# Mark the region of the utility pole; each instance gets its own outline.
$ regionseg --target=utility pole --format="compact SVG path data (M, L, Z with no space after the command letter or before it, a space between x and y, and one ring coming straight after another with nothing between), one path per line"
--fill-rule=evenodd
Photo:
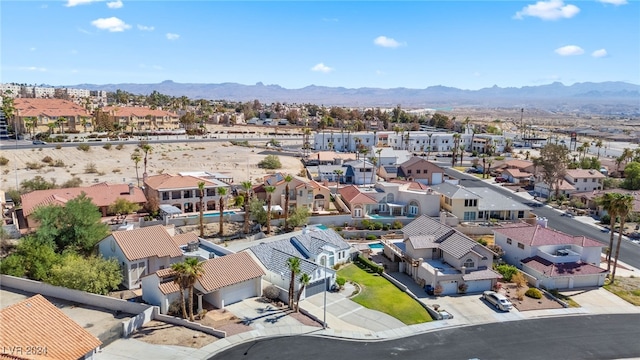
M520 121L521 133L521 140L525 141L524 140L524 133L525 131L523 121L523 114L524 110L525 109L521 108L521 117Z

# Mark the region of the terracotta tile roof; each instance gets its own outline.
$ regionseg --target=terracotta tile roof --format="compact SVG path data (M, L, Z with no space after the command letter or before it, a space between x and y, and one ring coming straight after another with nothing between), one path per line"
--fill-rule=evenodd
M191 242L198 242L199 239L197 234L192 232L189 233L179 234L173 236L174 243L175 242L178 246L182 246L186 245Z
M356 159L356 154L352 153L341 153L330 151L318 151L320 152L313 153L308 156L310 160L316 159L324 162L329 161L333 161L336 159L341 159L345 161L350 161Z
M40 295L36 295L0 310L0 348L4 352L8 352L11 347L19 347L25 349L29 346L37 345L46 348L45 357L49 359L75 359L82 358L87 354L101 345L101 341L71 319L53 304Z
M533 247L537 246L554 245L567 245L571 244L583 247L602 247L602 244L592 239L582 236L572 236L556 230L543 227L539 225L534 226L523 223L522 226L498 229L494 229L494 233L501 234L520 242Z
M266 274L247 252L239 252L241 253L231 254L205 261L203 265L204 274L199 280L200 284L206 292L210 292L235 284L263 276Z
M590 178L597 178L595 179L606 178L603 174L596 170L578 169L568 169L570 170L566 170L566 176L569 177L569 176L575 179Z
M408 189L411 190L426 190L430 188L429 186L415 181L411 181L395 179L392 179L388 182L392 183L405 184L409 184Z
M376 200L360 192L360 190L356 186L352 185L351 186L347 186L339 189L339 193L344 200L351 204L377 204Z
M608 192L611 192L611 190L593 190L595 191L583 192L577 192L570 195L571 198L584 198L590 200L594 200ZM634 197L633 208L633 212L640 212L640 192L631 190L619 189L615 189L615 192L626 195L631 195Z
M111 234L127 259L131 261L152 257L163 257L168 256L173 258L182 256L183 254L179 247L175 242L172 237L162 225L157 225L148 227L125 231L116 231Z
M526 265L549 277L563 277L568 276L589 275L606 273L607 271L591 264L579 262L561 263L553 263L539 256L533 256L535 257L525 258L521 262Z
M160 283L159 286L159 290L165 295L173 293L179 292L179 286L173 281L166 281L168 282Z
M164 278L173 276L175 275L175 271L171 268L164 268L166 269L161 269L157 271L153 274L149 274L148 276L156 275L160 278Z
M508 174L515 178L527 178L531 176L533 174L525 172L524 172L519 169L513 168L508 168L503 171L503 174Z
M177 114L167 111L159 109L152 109L148 107L116 107L118 108L109 106L101 109L102 111L118 117L131 117L144 118L149 115L156 117L173 117L177 118L179 116Z
M158 175L150 176L145 180L145 185L146 185L153 189L158 190L183 189L198 189L198 183L203 182L205 183L205 188L209 188L223 186L228 186L228 185L216 180L209 180L188 175L184 176L183 175L162 174Z
M513 160L509 160L504 162L503 165L509 168L524 169L528 167L533 166L533 162L528 160L514 159Z
M67 188L43 190L36 190L21 196L24 217L34 212L39 207L54 204L63 205L68 201L80 196L83 192L91 199L93 204L99 207L108 206L112 204L119 198L123 198L131 202L141 204L146 203L146 198L143 192L140 188L134 187L132 195L129 194L129 184L113 184L101 183L86 187Z
M89 114L85 108L70 101L59 99L26 98L18 98L14 100L14 105L16 109L16 115L22 117L35 117L44 115L50 117L71 116L69 117L80 116L89 116Z

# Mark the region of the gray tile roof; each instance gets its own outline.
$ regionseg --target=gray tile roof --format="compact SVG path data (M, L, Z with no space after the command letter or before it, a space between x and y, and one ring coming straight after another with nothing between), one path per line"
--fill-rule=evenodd
M287 265L287 260L294 255L282 251L269 246L273 244L261 244L249 248L256 256L261 263L270 271L277 274L281 274L286 279L290 278L291 274ZM302 273L312 274L319 266L312 262L298 256L300 259L300 268Z
M299 235L294 236L309 252L318 254L317 249L327 244L328 244L341 250L346 250L350 248L350 245L337 233L331 229L324 230L312 230L305 234L304 232Z
M520 211L531 210L530 207L519 202L510 197L505 196L492 189L481 187L476 187L472 188L467 188L467 190L476 194L480 197L478 204L478 211L499 211L503 210Z
M478 199L481 197L477 194L463 187L445 182L443 183L430 186L434 191L444 195L447 197L454 199Z
M438 248L440 244L434 241L438 239L432 235L418 235L416 236L412 236L407 239L412 245L413 249L419 249Z
M440 247L441 250L459 259L466 255L473 250L477 246L481 246L479 243L458 232L455 232L441 242Z
M435 237L436 241L454 230L450 227L426 215L422 215L410 223L404 226L401 230L403 234L405 239L406 239L412 236L423 235L431 235Z

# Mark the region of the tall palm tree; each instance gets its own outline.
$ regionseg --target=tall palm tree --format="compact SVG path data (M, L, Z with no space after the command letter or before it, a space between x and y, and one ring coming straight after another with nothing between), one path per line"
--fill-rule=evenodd
M288 298L288 304L291 309L295 309L294 302L293 303L294 298L295 284L296 275L300 272L300 258L295 257L288 258L286 263L287 267L290 272L290 280Z
M146 142L141 142L139 145L140 149L143 151L144 155L144 168L143 177L146 177L147 175L148 154L152 152L153 148L153 147Z
M204 202L205 182L201 181L202 182L198 182L198 186L199 206L199 221L200 237L204 237Z
M48 123L47 125L49 133L50 136L52 134L54 129L56 126L56 124L54 123Z
M188 258L184 260L185 268L185 282L188 287L189 295L188 293L189 303L189 317L190 321L194 321L193 305L193 301L194 285L202 276L204 274L203 263L199 262L197 258Z
M344 174L343 170L337 169L335 169L334 172L336 175L336 190L335 199L337 200L338 193L339 189L339 185L341 180L341 176ZM337 208L338 208L337 204L336 207Z
M188 288L185 279L185 275L187 271L185 263L181 262L177 263L171 264L171 268L176 274L174 279L174 283L178 285L180 294L182 315L186 320L187 314L185 298L184 291Z
M81 116L81 124L83 127L85 133L87 132L88 118L87 116Z
M24 121L25 127L30 136L33 137L33 132L32 130L36 127L37 123L37 118L33 117L28 117L24 119Z
M363 185L364 185L366 177L366 155L367 155L369 151L365 147L361 147L359 151L360 154L362 154L363 168Z
M376 152L378 156L378 170L379 172L379 168L381 165L381 152L384 150L381 148L377 149L376 149L375 153Z
M250 210L249 204L250 202L252 185L251 181L245 181L240 184L245 192L244 211L244 233L248 234L249 232L249 225L250 213L249 208Z
M299 312L300 308L299 307L299 303L301 296L304 291L306 287L310 282L311 278L309 274L303 272L299 279L301 286L297 293L295 311Z
M67 120L65 117L59 117L56 121L56 123L60 128L61 133L63 134L64 132L64 123L68 121Z
M600 139L599 138L596 142L595 146L598 148L597 157L599 160L600 156L600 150L603 146L603 141Z
M611 275L611 284L615 281L616 272L622 238L624 231L624 226L628 215L631 211L633 209L634 197L633 195L621 195L615 201L617 209L618 214L620 218L620 226L618 236L618 240L616 245L615 258Z
M285 183L286 181L285 194L285 199L284 220L284 224L285 232L288 228L288 221L289 209L290 193L290 189L289 185L293 178L290 174L287 174L284 178Z
M137 183L138 188L140 185L138 167L139 163L142 159L140 154L138 151L134 151L131 156L131 160L133 160L135 164L136 173Z
M216 189L219 197L219 236L223 236L223 219L224 219L223 215L225 202L227 193L227 189L223 187L220 187Z
M268 236L271 232L271 211L272 199L272 195L275 190L275 186L267 186L266 185L265 190L267 194L267 224L267 234Z
M454 133L453 136L454 144L452 156L452 165L451 165L453 168L456 164L457 154L459 147L461 136L459 133Z
M371 182L373 183L377 183L377 171L378 167L377 158L374 156L373 156L369 158L369 160L372 164L372 171Z
M617 193L605 193L604 195L598 198L597 202L607 213L610 217L610 238L608 250L606 255L607 265L607 271L610 271L611 265L611 260L613 251L614 237L614 230L615 224L618 214L617 200L621 194Z

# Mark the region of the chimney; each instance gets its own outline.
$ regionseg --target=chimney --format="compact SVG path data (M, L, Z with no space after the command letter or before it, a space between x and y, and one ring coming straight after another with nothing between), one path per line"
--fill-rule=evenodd
M440 223L446 225L446 212L442 211L440 213L440 218L439 216Z
M466 268L465 266L461 266L460 270L463 275L466 274Z
M308 226L305 224L302 231L302 234L307 234L309 231Z
M134 193L134 187L133 183L129 183L128 188L129 186L129 195L133 195Z

